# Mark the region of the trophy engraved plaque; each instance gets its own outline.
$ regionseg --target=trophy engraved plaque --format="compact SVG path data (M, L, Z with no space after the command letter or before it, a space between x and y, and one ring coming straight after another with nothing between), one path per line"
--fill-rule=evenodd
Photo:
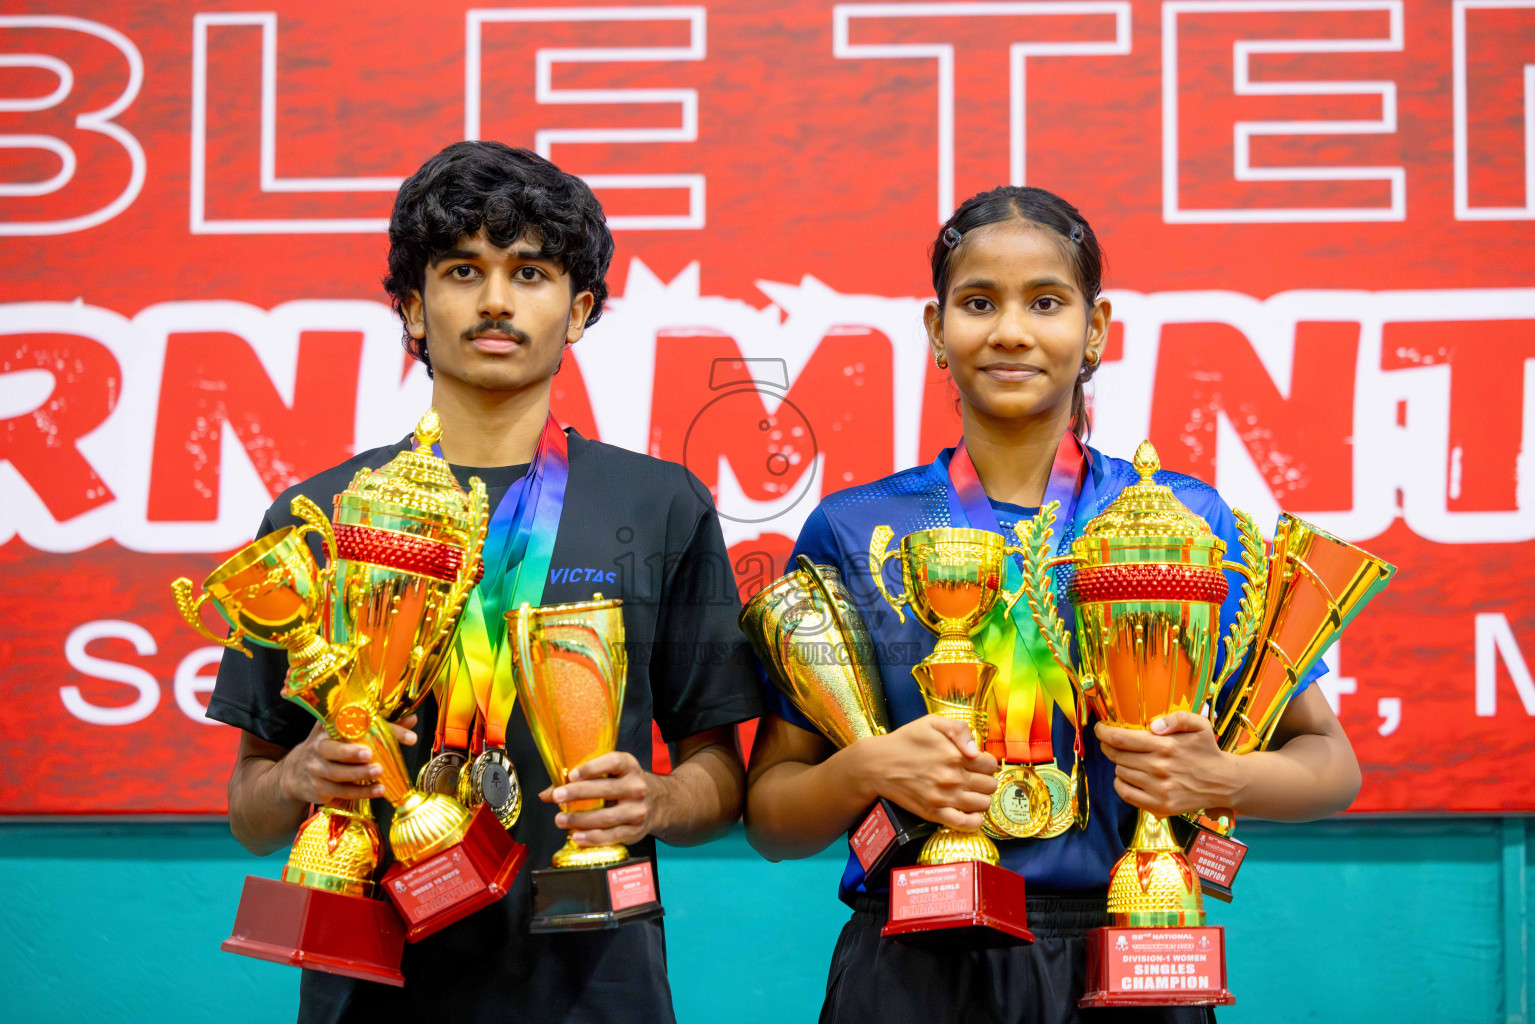
M467 809L447 795L412 788L391 723L412 714L425 697L454 634L461 605L478 578L486 517L484 488L477 479L465 494L444 462L430 451L441 431L435 412L428 412L416 428L416 445L377 470L361 470L337 500L334 525L306 496L293 499L292 511L305 525L279 529L243 548L211 574L194 600L191 580L176 580L172 590L183 617L204 637L244 653L243 640L287 651L289 666L282 694L314 715L333 739L366 745L384 771L380 780L395 811L388 838L396 863L384 878L384 893L394 899L389 877L454 851L466 838L489 876L474 894L421 918L399 904L408 941L428 934L501 896L525 853L506 836L488 838ZM399 985L399 951L375 938L401 926L399 915L374 897L380 838L366 801L323 806L301 826L281 882L249 878L235 930L225 950ZM199 617L202 604L210 601L233 629L226 639L213 634ZM319 535L329 562L321 571L302 538L310 532ZM284 885L305 889L308 895L272 888Z
M568 782L571 769L616 749L628 669L621 601L594 594L592 601L533 608L525 603L505 616L511 635L510 651L517 696L550 779L557 787ZM650 858L632 858L624 844L577 845L572 835L553 858L553 868L532 871L534 914L529 928L536 933L610 928L663 914ZM596 809L598 801L579 801L560 805L565 812Z
M906 535L898 546L903 592L893 596L883 580L883 564L897 553L888 550L894 532L882 525L870 537L870 572L882 595L904 621L903 606L909 608L922 625L939 636L933 652L911 669L929 712L967 724L978 747L984 748L988 720L985 708L997 667L981 659L969 636L1000 598L1008 609L1020 595L1002 590L1003 559L1013 551L995 532L968 528L941 528ZM993 840L982 831L967 832L940 825L924 843L915 868L897 870L891 874L891 913L882 935L910 941L965 948L1010 945L1034 941L1027 927L1023 877L999 866L1000 854Z
M888 729L882 686L870 634L834 567L813 564L807 556L799 555L796 569L770 584L746 603L739 622L773 683L814 726L840 750L861 738L885 734ZM881 888L892 865L914 863L920 844L937 826L882 797L849 829L849 846L865 872L866 887Z

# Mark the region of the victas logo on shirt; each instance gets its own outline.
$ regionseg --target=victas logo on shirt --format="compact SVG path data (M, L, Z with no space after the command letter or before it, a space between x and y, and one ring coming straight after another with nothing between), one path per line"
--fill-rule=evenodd
M606 571L596 568L565 567L551 570L549 584L588 582L596 582L617 583L617 573L615 569Z

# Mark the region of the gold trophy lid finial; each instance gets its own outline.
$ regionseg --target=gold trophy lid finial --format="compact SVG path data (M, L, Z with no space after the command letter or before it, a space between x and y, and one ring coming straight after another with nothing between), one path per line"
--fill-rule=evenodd
M425 448L429 449L441 439L441 421L434 408L430 408L417 423L414 433L417 448Z
M1149 439L1138 446L1132 464L1141 477L1138 482L1126 488L1110 506L1083 529L1083 537L1125 539L1152 537L1208 537L1213 535L1207 523L1178 500L1170 488L1155 481L1155 474L1160 471L1160 458Z
M471 496L459 484L445 459L434 452L433 447L441 437L441 424L438 414L432 408L419 420L413 435L415 446L406 450L375 471L360 473L338 499L338 508L369 508L438 522L454 533L469 535L476 520Z

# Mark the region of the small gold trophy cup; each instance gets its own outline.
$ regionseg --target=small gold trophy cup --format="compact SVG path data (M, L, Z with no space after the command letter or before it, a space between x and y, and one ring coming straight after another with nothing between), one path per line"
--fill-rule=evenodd
M887 734L888 727L883 691L871 636L834 567L813 564L807 556L799 555L796 569L770 584L746 603L740 618L741 626L775 685L811 723L839 749L860 739ZM848 833L850 846L865 871L865 886L880 888L892 864L913 862L919 841L933 832L934 824L881 797Z
M571 770L616 748L626 684L627 660L621 601L594 594L592 601L536 607L526 604L506 614L516 693L552 784L568 783ZM650 858L633 858L621 843L579 847L572 837L553 855L553 868L533 871L534 914L529 928L535 933L609 928L662 914ZM565 812L597 809L599 801L579 801L560 805Z
M929 712L967 724L978 746L984 745L988 726L986 706L997 667L981 659L969 636L1000 599L1008 610L1020 595L1003 590L1004 557L1019 550L990 531L967 528L940 528L909 534L900 541L899 554L903 591L893 596L883 578L884 563L896 553L887 550L894 533L882 525L871 534L870 572L882 595L904 622L903 605L911 610L918 622L938 636L934 652L911 669ZM1022 877L999 867L1000 853L988 835L941 826L927 839L918 857L919 867L892 872L890 919L881 934L913 940L968 947L1007 945L1034 940L1027 928Z

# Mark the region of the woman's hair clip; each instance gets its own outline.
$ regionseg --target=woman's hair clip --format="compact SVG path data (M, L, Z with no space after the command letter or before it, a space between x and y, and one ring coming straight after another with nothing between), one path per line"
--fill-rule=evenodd
M1079 222L1074 222L1070 230L1069 234L1072 241L1079 244L1083 241L1085 234L1084 226Z
M950 226L943 231L941 238L946 248L953 250L959 245L962 239L961 233L955 228Z

